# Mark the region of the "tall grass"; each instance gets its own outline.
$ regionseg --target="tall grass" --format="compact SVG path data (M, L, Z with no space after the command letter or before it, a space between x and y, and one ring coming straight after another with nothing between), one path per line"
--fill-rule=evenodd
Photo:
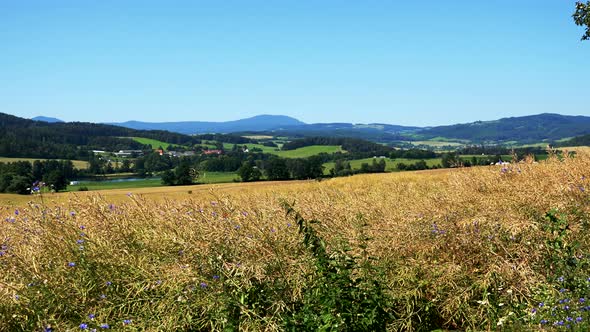
M586 331L586 310L580 299L589 297L587 284L590 273L586 257L589 253L588 233L590 156L580 153L576 158L552 156L541 164L527 161L510 165L467 169L449 173L378 174L278 187L274 190L194 195L184 200L150 200L131 194L125 203L114 205L99 196L72 196L68 203L42 204L38 198L19 209L0 207L0 330L13 331L89 329L97 328L160 331L185 330L353 330L352 323L359 329L375 329L377 320L386 324L377 329L429 331L436 328L471 330L521 329L560 328L559 322ZM564 300L577 301L565 311Z

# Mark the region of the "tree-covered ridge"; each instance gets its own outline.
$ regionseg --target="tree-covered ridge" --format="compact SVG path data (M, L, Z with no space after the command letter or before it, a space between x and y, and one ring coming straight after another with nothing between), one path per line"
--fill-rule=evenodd
M251 141L240 136L230 135L212 135L190 136L166 131L150 130L137 130L110 125L80 122L60 123L51 123L26 119L7 114L0 113L0 156L13 157L76 159L88 159L90 150L104 150L108 151L152 149L134 140L129 137L142 137L155 139L173 144L188 145L200 144L202 139L233 143L247 143Z
M435 127L420 132L419 134L425 138L443 137L448 138L463 139L478 142L496 142L517 141L523 143L529 142L550 141L558 140L567 137L590 134L590 117L580 116L567 116L556 114L550 114L546 113L542 114L529 116L504 118L493 121L479 121L471 123Z
M588 135L584 135L575 137L569 140L561 142L559 145L564 147L571 146L590 146L590 134Z

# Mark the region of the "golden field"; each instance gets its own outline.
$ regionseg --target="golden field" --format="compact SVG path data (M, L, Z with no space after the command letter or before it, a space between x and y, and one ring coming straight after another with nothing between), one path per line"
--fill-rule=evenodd
M576 158L554 156L541 164L524 161L511 165L437 171L363 175L321 181L279 182L155 188L56 194L33 197L2 195L0 237L3 253L0 257L0 316L9 317L0 322L0 330L78 329L83 324L100 329L101 324L109 324L110 328L151 331L236 329L256 331L285 329L285 322L301 307L316 271L313 257L302 243L302 236L293 217L285 215L286 202L306 220L319 221L311 224L331 256L364 257L380 273L387 298L382 307L391 317L386 330L433 330L438 328L467 330L538 329L543 323L529 312L541 298L549 300L560 295L554 280L564 271L566 281L588 271L586 264L574 269L561 264L561 260L584 256L590 247L588 232L590 156L580 152ZM552 229L545 214L555 208L568 228ZM563 287L572 294L583 289L572 282ZM331 325L326 330L346 330L345 326Z

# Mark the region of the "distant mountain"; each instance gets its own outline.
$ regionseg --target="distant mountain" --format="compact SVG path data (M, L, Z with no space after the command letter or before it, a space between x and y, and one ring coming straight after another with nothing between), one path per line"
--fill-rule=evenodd
M226 133L250 131L267 131L306 124L292 117L277 115L260 115L249 118L239 120L223 122L184 121L180 122L151 122L129 121L121 123L108 123L111 124L134 129L149 130L163 130L187 134L218 133Z
M439 137L468 140L472 142L492 142L499 143L508 142L529 143L545 141L549 142L569 137L590 134L590 117L584 116L570 116L555 114L545 113L536 115L504 118L493 121L478 121L471 123L435 127L422 130L416 133L421 137L425 139Z
M41 121L51 123L62 123L65 121L56 118L43 116L38 116L31 119L32 120L37 121Z

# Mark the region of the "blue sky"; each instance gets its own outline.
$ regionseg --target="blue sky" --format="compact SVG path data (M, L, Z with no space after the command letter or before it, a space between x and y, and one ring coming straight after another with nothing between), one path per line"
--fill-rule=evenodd
M280 114L292 116L306 122L375 122L410 125L438 125L548 112L590 116L588 97L588 78L590 74L590 42L581 42L582 29L574 24L571 18L575 1L552 0L438 1L115 1L24 1L0 1L0 112L26 117L40 115L53 116L69 121L109 122L130 120L157 121L225 121L261 114Z

